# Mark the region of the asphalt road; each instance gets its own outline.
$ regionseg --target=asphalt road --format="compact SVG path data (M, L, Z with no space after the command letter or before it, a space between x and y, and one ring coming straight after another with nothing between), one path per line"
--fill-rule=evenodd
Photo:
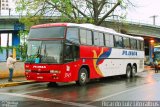
M150 101L150 104L155 104L157 107L160 106L159 102L153 102L156 101L160 101L160 73L156 73L156 75L153 71L149 71L147 72L143 72L138 74L135 78L127 79L123 77L119 76L103 78L104 79L94 80L92 81L85 86L78 86L74 83L57 83L60 85L56 87L49 87L48 88L47 83L39 83L24 85L11 87L1 88L0 91L0 107L54 107L98 107L102 107L110 105L111 106L116 106L113 104L119 104L123 102L123 103L127 104L128 102L134 104L138 103L137 102L137 101L141 101L145 102Z

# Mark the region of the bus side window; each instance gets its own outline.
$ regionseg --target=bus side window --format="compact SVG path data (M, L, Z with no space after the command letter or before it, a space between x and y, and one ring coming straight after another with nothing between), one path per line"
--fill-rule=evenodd
M92 32L89 30L87 30L87 35L86 36L87 40L86 40L88 45L92 45Z
M123 46L122 37L120 36L116 36L115 34L114 38L115 36L115 47L120 48L124 47Z
M106 32L105 37L105 45L108 47L114 47L114 43L113 36L112 34L107 34Z
M104 46L104 34L103 33L99 33L99 46Z
M81 44L93 45L92 44L92 34L91 30L81 29L80 30L80 38Z
M95 31L94 33L93 31L94 37L94 45L99 46L104 46L104 34L100 32Z
M139 39L138 41L137 39L137 49L140 50L141 50L140 43Z
M87 38L86 37L87 33L85 29L80 29L80 38L81 44L86 44L87 42Z
M66 39L75 43L79 44L78 30L78 28L67 28L67 30Z
M140 48L143 52L144 48L144 42L142 41L140 41Z
M94 36L94 45L95 45L99 46L100 42L99 37L99 32L95 32L97 31L93 32Z
M129 49L130 49L130 43L129 38L123 37L123 40L124 48Z
M67 43L65 47L64 56L64 60L65 62L69 62L77 60L79 57L79 47L75 45L68 43Z
M72 48L73 48L72 44L68 43L67 43L65 47L64 56L64 61L67 62L73 61L73 53Z
M137 42L136 44L137 41L136 40L131 38L130 41L131 39L131 49L136 50L137 48Z

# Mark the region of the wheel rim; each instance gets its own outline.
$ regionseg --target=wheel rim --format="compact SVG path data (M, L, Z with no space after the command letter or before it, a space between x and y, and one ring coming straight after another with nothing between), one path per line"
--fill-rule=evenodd
M134 68L133 66L132 72L132 76L135 76L136 70L135 66Z
M86 76L87 78L86 73L82 72L84 73L81 73L80 78L81 82L85 82L86 80Z
M128 69L127 73L127 77L130 77L130 71Z
M131 75L131 70L129 66L127 68L127 77L128 79Z

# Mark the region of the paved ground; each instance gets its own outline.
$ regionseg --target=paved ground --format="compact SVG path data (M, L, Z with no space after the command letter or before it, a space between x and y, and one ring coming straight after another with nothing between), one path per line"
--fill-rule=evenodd
M56 86L51 87L46 84L48 83L38 83L23 85L16 86L3 88L0 89L0 106L5 107L4 105L7 105L7 107L14 106L17 107L53 107L51 106L58 107L104 107L106 106L115 107L115 105L123 107L156 107L160 107L160 103L157 101L160 101L160 95L159 91L160 87L160 70L159 73L155 73L154 70L148 70L152 68L148 67L145 72L138 73L135 78L126 79L121 76L108 77L93 81L91 81L85 86L81 87L76 85L75 83L67 84ZM122 105L120 104L124 104L124 106Z

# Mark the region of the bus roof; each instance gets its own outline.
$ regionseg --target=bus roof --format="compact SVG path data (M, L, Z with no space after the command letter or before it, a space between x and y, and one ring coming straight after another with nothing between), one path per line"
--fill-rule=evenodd
M82 24L70 23L46 23L48 24L43 24L37 25L30 27L34 29L35 28L42 28L60 26L64 26L68 27L66 26L70 27L68 26L73 27L71 26L76 27L80 27L89 29L94 30L95 30L108 33L115 35L123 36L124 37L128 37L141 40L145 40L141 37L137 37L124 34L116 32L115 30L108 28L100 26L97 26L92 24L86 23Z

